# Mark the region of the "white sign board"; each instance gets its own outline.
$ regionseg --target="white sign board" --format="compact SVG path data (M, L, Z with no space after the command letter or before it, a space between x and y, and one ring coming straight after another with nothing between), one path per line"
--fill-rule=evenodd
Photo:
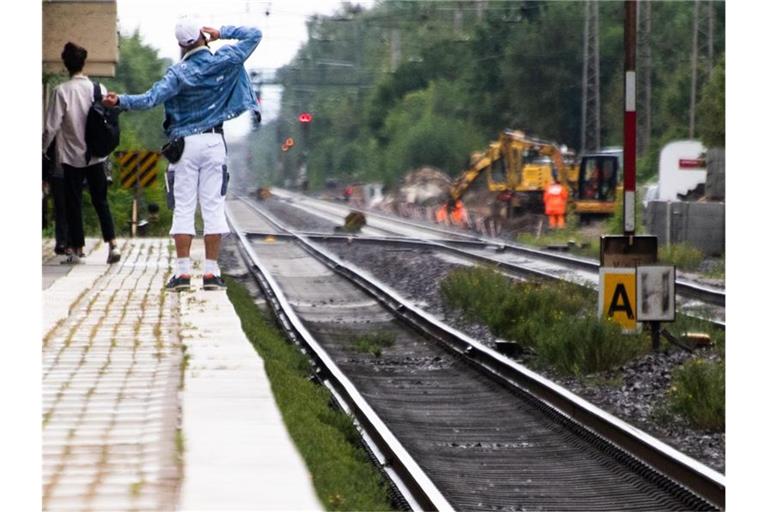
M697 185L706 183L706 168L691 168L690 162L699 160L706 149L701 142L694 140L682 140L671 142L664 146L660 153L659 160L659 184L658 201L678 201L678 194L685 194L694 189Z
M676 275L674 266L637 266L636 271L636 315L638 321L663 321L670 322L675 320L675 283Z

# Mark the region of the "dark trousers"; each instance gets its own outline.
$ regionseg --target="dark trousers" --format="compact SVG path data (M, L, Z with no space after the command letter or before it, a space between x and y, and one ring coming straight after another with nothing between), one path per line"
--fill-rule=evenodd
M64 248L70 246L67 240L66 201L66 193L64 180L64 176L52 176L49 181L49 184L53 198L54 212L55 234L56 246Z
M82 185L84 177L88 185L92 203L100 222L102 234L104 241L109 241L115 239L115 232L112 217L107 199L107 183L102 162L86 167L78 168L63 164L64 183L66 202L66 216L69 247L80 248L85 245L82 216Z

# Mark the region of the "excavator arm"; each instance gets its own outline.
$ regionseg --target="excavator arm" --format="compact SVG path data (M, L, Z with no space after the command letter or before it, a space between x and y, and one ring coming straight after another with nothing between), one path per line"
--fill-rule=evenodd
M450 210L456 201L460 200L472 184L485 172L488 181L487 187L490 192L508 192L515 193L521 190L529 191L529 185L524 184L524 156L527 151L533 151L542 156L549 156L561 180L565 180L568 175L568 171L558 145L555 143L526 136L523 132L506 130L500 134L499 139L491 143L483 154L473 160L469 168L464 171L452 184L450 190L451 203L447 206ZM537 177L535 183L544 182L548 183L551 177L546 170L547 177ZM546 183L540 183L535 187L541 187Z
M459 200L467 190L483 172L491 168L502 156L500 149L501 145L498 141L490 144L487 150L478 158L474 159L469 168L464 171L452 184L450 190L450 196L453 201Z

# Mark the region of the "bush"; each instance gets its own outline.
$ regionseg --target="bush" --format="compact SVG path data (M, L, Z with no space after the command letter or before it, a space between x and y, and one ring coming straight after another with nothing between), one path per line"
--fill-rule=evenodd
M453 271L441 284L441 293L448 307L460 309L467 319L486 324L494 335L515 341L533 350L542 363L546 363L563 374L578 375L609 369L624 363L640 354L646 346L639 335L624 335L618 325L598 319L595 314L596 294L592 291L573 284L561 282L556 284L531 282L516 283L492 269L472 268Z
M673 373L672 384L668 393L670 410L680 414L697 427L704 429L722 432L725 427L725 366L723 361L709 361L698 358L687 362Z
M562 374L581 375L615 368L640 355L646 347L640 334L623 334L621 328L618 324L588 315L587 316L562 318L544 327L539 334L536 349L540 356Z
M683 270L693 271L697 270L704 257L703 253L698 249L687 243L673 244L667 246L662 246L657 253L661 262L673 265Z

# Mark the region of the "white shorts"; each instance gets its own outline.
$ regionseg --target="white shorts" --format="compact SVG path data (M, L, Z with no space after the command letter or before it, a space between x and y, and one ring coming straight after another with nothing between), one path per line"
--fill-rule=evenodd
M225 216L225 196L222 186L226 165L226 148L222 134L212 133L185 136L185 146L180 160L168 167L169 172L173 172L173 193L174 201L173 220L170 234L195 234L195 211L199 199L204 228L204 235L230 233Z

